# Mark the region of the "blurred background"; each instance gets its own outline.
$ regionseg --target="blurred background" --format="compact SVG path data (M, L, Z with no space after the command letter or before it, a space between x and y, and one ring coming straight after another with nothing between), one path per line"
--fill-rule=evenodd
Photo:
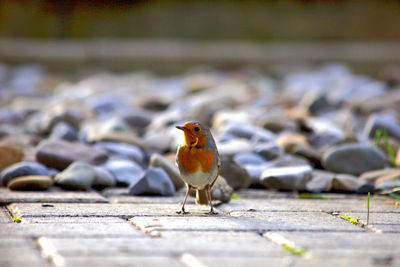
M68 68L85 65L107 66L114 69L149 68L161 71L180 71L189 65L210 64L226 68L235 68L243 65L252 64L265 67L272 62L305 62L342 61L368 72L389 64L397 64L400 60L400 54L397 43L400 39L400 1L363 0L335 1L302 1L298 0L274 1L238 1L218 0L210 1L178 0L94 1L20 0L12 1L0 1L0 61L10 63L22 63L30 61L37 61L49 65L54 68ZM65 63L60 66L60 59Z

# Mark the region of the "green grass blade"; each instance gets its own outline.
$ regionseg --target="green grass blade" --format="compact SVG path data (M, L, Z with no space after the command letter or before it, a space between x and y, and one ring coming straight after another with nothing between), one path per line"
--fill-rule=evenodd
M370 224L369 223L369 219L370 207L370 192L368 192L367 205L367 218L366 225Z

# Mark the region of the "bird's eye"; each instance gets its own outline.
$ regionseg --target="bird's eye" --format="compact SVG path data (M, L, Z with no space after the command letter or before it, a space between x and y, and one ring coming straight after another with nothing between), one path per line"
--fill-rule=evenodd
M194 131L199 132L200 130L200 128L199 127L196 127L195 126Z

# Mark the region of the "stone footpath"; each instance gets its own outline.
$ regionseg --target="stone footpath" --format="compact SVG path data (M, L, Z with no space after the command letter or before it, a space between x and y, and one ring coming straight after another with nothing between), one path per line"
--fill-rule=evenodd
M195 205L193 198L189 199L187 210L192 213L184 216L175 213L179 208L184 194L180 191L172 197L147 197L126 195L127 188L109 188L101 194L96 191L82 192L63 191L54 187L47 192L15 192L1 187L0 192L0 266L199 266L400 266L398 242L400 238L400 209L397 201L386 197L376 196L371 197L370 223L366 227L366 195L320 194L323 199L304 199L293 193L283 193L270 190L248 189L237 191L238 196L229 203L217 206L218 216L204 215L208 208ZM358 220L353 224L339 216L348 216ZM20 217L21 223L13 222L12 217Z

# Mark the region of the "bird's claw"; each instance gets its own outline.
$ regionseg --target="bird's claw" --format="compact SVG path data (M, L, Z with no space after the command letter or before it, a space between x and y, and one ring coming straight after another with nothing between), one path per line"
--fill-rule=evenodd
M190 214L190 212L187 212L183 210L179 211L176 211L177 214L183 214L181 215Z

